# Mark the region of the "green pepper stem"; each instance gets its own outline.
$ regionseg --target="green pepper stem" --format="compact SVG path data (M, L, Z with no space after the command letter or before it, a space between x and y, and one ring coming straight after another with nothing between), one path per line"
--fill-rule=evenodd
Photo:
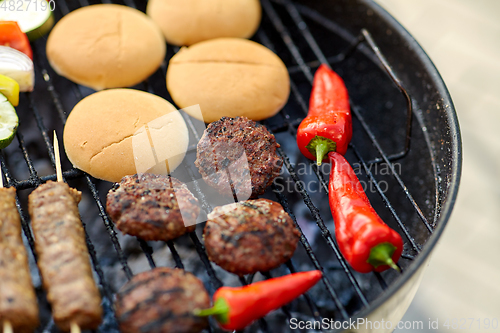
M336 151L336 144L333 140L320 136L315 136L308 144L306 147L311 154L316 157L316 161L318 166L320 166L326 154L332 151Z
M399 272L401 272L400 268L396 264L392 259L393 254L396 249L396 247L390 243L382 243L377 245L371 249L369 257L367 262L376 268L381 265L387 265Z
M226 324L229 320L229 311L230 309L228 303L222 298L218 298L214 303L213 307L206 309L198 309L193 311L194 315L202 317L210 316L214 316L218 322L222 324Z

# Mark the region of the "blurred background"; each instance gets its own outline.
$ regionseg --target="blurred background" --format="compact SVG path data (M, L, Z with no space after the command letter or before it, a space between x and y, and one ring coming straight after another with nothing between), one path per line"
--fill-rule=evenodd
M424 329L417 332L443 332L451 330L452 318L460 319L464 318L466 323L460 332L476 332L485 330L488 322L495 318L500 322L500 0L375 0L397 19L413 36L425 50L440 72L450 92L458 114L463 142L463 165L462 178L457 202L445 232L433 254L421 285L413 302L402 320L423 321ZM439 320L439 329L429 329L427 322ZM450 330L442 325L449 319ZM409 332L403 329L395 332Z

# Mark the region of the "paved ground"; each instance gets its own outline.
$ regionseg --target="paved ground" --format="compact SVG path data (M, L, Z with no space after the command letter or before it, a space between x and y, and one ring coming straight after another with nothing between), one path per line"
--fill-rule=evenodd
M483 332L489 320L496 318L497 331L500 331L500 89L500 0L375 0L403 24L424 48L438 68L450 91L456 107L462 132L464 157L462 179L458 200L450 222L433 256L417 295L403 320L423 320L424 330L411 330L415 332L446 332L452 330L453 318L458 319L463 328L460 332ZM429 318L439 321L439 329L428 329ZM450 330L443 325L449 318ZM399 329L397 333L409 331Z

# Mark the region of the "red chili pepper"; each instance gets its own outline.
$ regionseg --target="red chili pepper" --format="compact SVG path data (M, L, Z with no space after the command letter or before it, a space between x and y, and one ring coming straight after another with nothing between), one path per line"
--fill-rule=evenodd
M309 111L307 116L300 124L297 131L297 143L299 148L303 155L312 160L316 160L319 166L326 157L326 154L331 151L336 151L343 155L346 153L348 145L352 137L352 118L350 110L348 93L343 81L337 74L326 65L322 64L315 73L309 106Z
M195 314L199 316L207 316L214 315L220 326L227 330L239 330L244 328L257 319L261 318L271 311L276 309L290 302L299 296L304 293L318 282L323 274L319 270L313 271L301 272L254 283L243 287L223 287L217 290L213 297L214 301L214 305L211 309L195 310Z
M33 55L29 40L27 36L20 28L17 22L13 21L0 21L0 45L8 46L26 54L33 61Z
M340 250L353 269L362 273L373 271L381 272L389 268L393 268L399 271L399 267L395 264L401 256L403 248L403 242L401 236L382 221L370 203L359 181L350 165L343 156L335 152L330 152L328 156L332 166L329 183L329 202L335 224L335 234Z

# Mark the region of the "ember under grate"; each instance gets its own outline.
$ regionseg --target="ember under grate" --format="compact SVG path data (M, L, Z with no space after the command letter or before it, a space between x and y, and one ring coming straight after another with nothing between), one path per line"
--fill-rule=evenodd
M261 26L254 39L276 52L289 68L292 94L287 105L278 115L264 122L275 134L281 146L279 153L285 159L282 173L264 196L280 202L301 230L301 243L292 260L276 270L239 278L224 271L208 261L201 236L201 225L195 232L170 242L145 242L116 232L104 209L103 202L111 184L96 180L71 166L66 157L62 155L64 175L69 184L84 192L80 209L87 236L87 243L97 279L102 291L106 315L99 332L118 332L112 306L114 292L136 273L157 266L173 266L187 269L203 280L210 294L223 285L237 285L303 270L319 269L324 272L323 281L302 297L249 327L245 332L290 332L288 321L293 317L302 320L320 320L325 317L343 321L369 306L399 275L392 270L383 273L359 274L351 270L339 251L333 235L334 228L327 200L328 164L318 167L301 156L295 144L296 127L305 116L314 72L321 62L328 62L344 79L349 90L354 118L354 136L346 157L357 168L360 179L367 187L367 194L382 218L403 236L406 246L400 264L403 269L409 266L434 229L439 210L439 201L436 188L424 188L421 183L434 182L434 170L422 127L417 121L412 121L411 102L393 74L381 58L368 32L364 31L358 36L352 36L334 23L308 8L286 0L276 1L262 0L263 16ZM56 130L60 138L67 114L79 100L93 92L56 75L49 66L45 54L45 39L34 42L36 90L22 95L18 111L21 123L14 143L1 153L1 163L8 185L18 189L18 203L26 242L31 251L32 276L40 298L42 314L41 332L57 332L50 315L50 310L44 298L35 262L33 239L27 215L27 196L35 187L49 179L55 180L52 131ZM184 114L190 133L191 146L183 165L183 177L194 184L194 193L200 199L203 211L207 213L213 208L196 185L201 178L193 164L196 144L200 134L192 120ZM167 60L180 49L169 45L164 65L149 79L135 88L154 93L171 101L164 82ZM56 19L79 7L101 2L82 0L59 0L56 5ZM145 10L146 1L123 0L114 2ZM416 167L430 172L415 177L410 175ZM209 332L220 331L212 321ZM408 150L411 131L412 147Z

